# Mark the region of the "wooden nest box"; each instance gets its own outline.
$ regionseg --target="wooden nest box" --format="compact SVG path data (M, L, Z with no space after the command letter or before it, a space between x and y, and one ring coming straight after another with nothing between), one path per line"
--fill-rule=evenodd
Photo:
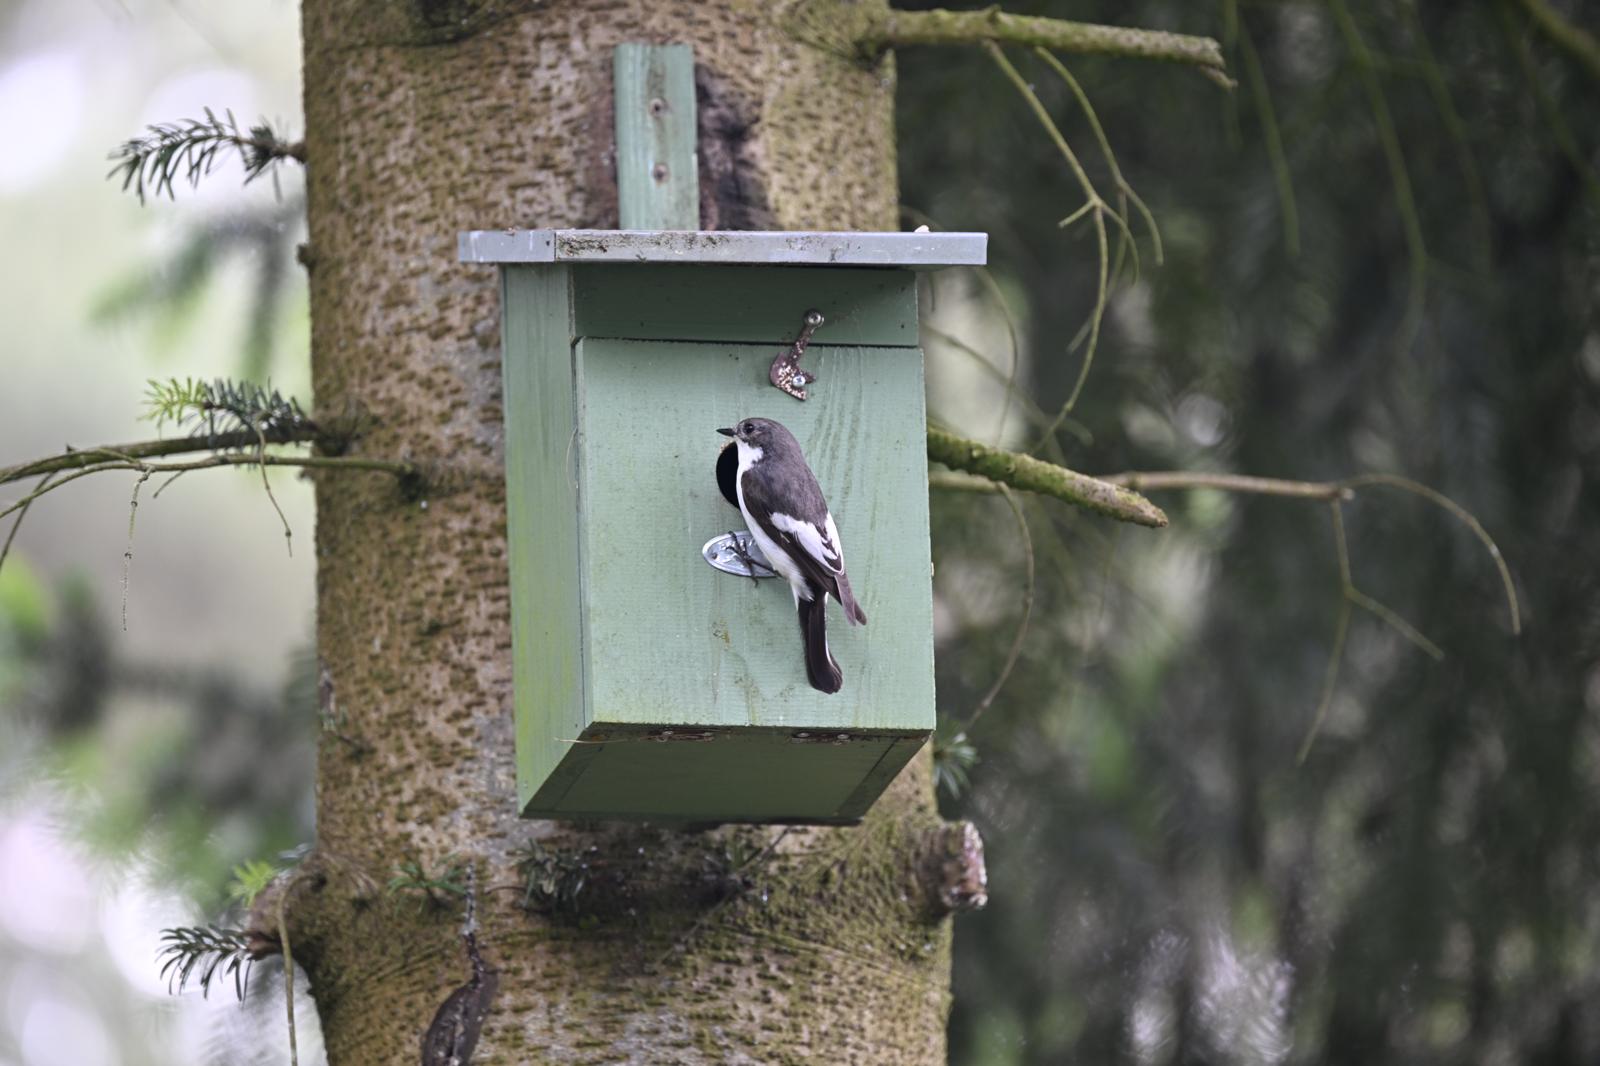
M983 234L532 230L462 233L461 259L501 266L508 519L519 797L525 816L709 822L851 823L859 819L932 732L935 716L923 357L918 345L917 271L984 262ZM745 526L719 487L715 468L726 440L715 431L748 415L775 418L796 434L836 517L852 582L871 623L851 628L830 604L830 643L844 673L843 689L829 696L808 686L791 593L783 580L757 580L712 566L713 540ZM812 310L823 316L799 364L812 381L801 403L768 381L774 357L792 346Z

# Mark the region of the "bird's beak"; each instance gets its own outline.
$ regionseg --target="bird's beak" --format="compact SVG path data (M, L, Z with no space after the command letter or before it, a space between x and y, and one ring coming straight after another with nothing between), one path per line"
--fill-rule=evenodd
M736 435L734 428L719 428L715 431L721 434L730 437L735 437Z

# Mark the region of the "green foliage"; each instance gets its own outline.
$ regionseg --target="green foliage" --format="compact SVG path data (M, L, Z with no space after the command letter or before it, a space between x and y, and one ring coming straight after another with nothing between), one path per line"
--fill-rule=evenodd
M970 771L979 759L977 748L967 739L965 732L952 735L938 734L934 737L932 749L936 787L952 799L959 798L969 786Z
M172 927L162 931L162 947L158 956L162 961L160 976L167 980L169 993L182 993L192 977L200 985L203 996L208 996L212 984L219 976L232 979L237 997L242 1001L246 993L251 964L246 934L241 930L216 926Z
M237 372L250 381L266 379L278 335L289 324L284 312L294 299L304 300L304 287L293 268L293 246L304 231L305 198L297 193L263 206L243 206L197 220L180 220L182 229L173 248L140 259L96 299L91 316L99 322L139 319L152 322L152 346L159 351L172 348L200 316L211 280L230 263L250 276L248 305Z
M589 865L580 858L561 852L547 850L535 841L518 864L525 881L524 906L533 910L549 913L572 913L576 911L579 899L589 880Z
M70 802L72 838L100 859L115 863L137 853L161 882L189 894L204 913L216 914L227 904L230 869L266 855L285 865L284 850L313 835L304 798L311 788L316 711L314 655L294 658L292 682L282 690L245 681L223 666L198 667L124 648L88 582L69 578L50 588L6 592L29 572L13 558L0 573L0 793L15 784L47 783ZM7 600L19 611L7 621Z
M260 434L269 440L290 432L316 429L315 424L305 413L296 399L283 396L276 388L219 378L211 381L189 378L163 380L152 379L147 383L145 417L160 427L170 421L199 435L213 436L242 431Z
M1491 1042L1508 1062L1600 1062L1591 960L1600 950L1592 899L1600 868L1594 738L1600 714L1591 664L1600 661L1599 347L1595 339L1595 174L1600 86L1581 77L1503 4L1391 4L1346 0L1341 4L1232 4L1242 90L1230 97L1093 59L1071 61L1127 176L1161 219L1165 265L1112 294L1100 359L1074 412L1086 432L1059 442L1065 464L1084 471L1177 470L1331 479L1385 470L1430 484L1476 514L1505 554L1531 624L1516 638L1479 543L1426 502L1364 490L1345 505L1346 575L1325 504L1197 492L1156 495L1174 522L1157 537L1038 507L1031 522L1039 564L1035 623L1002 695L970 735L984 756L948 813L972 817L985 835L994 902L959 925L951 1063L1285 1062L1469 1063ZM1022 346L1015 416L1058 410L1077 386L1080 364L1059 357L1095 306L1096 240L1065 247L1049 223L1069 185L1011 84L977 53L897 54L901 194L950 230L987 230L997 279L1013 285ZM947 716L975 705L1006 660L1014 566L1000 554L1011 524L981 496L941 491L931 501L943 635L937 691ZM1217 34L1226 24L1217 5L1085 0L1072 17ZM1321 703L1345 586L1377 596L1415 629L1366 609L1352 615L1322 734L1302 766L1294 760ZM1018 64L1067 140L1088 148L1095 132L1068 82ZM998 318L979 324L935 313L934 322L1007 368ZM930 415L963 374L930 362ZM1084 169L1113 200L1111 162L1082 155Z
M0 632L19 640L37 640L43 638L48 631L51 619L51 607L48 595L36 572L22 559L13 559L10 565L0 570Z
M245 909L252 906L256 898L270 883L278 873L277 868L271 863L261 860L251 860L233 867L232 879L228 887L229 898Z
M386 892L391 896L403 893L415 893L425 905L441 905L447 897L464 897L467 893L467 866L452 854L443 860L444 868L436 873L427 872L420 862L414 859L401 863L395 875L386 883Z
M181 176L193 187L215 167L219 154L225 150L237 151L244 166L246 184L263 174L284 158L299 158L303 149L280 138L264 120L242 132L230 110L220 118L208 107L203 118L148 125L146 135L127 140L109 156L116 162L107 177L121 176L124 191L131 187L142 204L149 193L175 198L175 184Z

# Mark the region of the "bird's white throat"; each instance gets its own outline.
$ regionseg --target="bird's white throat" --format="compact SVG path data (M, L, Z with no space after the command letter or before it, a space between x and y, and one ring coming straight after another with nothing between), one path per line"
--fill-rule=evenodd
M737 440L737 444L739 459L737 472L741 475L748 470L763 457L764 453L762 448L750 444L743 440Z

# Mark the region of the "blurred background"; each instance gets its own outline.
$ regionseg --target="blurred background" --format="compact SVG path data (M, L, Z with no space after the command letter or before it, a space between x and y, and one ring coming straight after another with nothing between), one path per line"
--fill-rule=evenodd
M262 967L243 1011L230 986L169 998L157 964L160 929L212 919L226 907L233 869L311 839L314 695L298 695L310 684L313 582L311 490L291 474L272 477L295 537L293 557L259 482L240 471L212 471L179 480L153 499L158 481L144 486L123 597L132 475L82 479L32 507L0 574L0 1063L24 1066L286 1061L279 969ZM229 376L267 379L304 398L308 392L306 295L294 254L304 209L297 171L241 188L237 159L223 158L215 179L144 206L107 177L110 151L149 123L201 117L205 108L232 109L244 124L265 117L295 132L300 112L298 6L286 0L241 4L154 0L0 0L0 242L10 253L0 269L0 465L87 444L151 438L155 427L140 418L148 378Z
M1493 560L1465 524L1425 499L1389 487L1364 487L1341 511L1354 586L1399 614L1423 639L1345 600L1329 504L1204 490L1160 493L1173 526L1152 534L1032 500L934 490L941 806L978 823L988 844L990 907L957 922L953 1063L1592 1063L1600 1060L1600 413L1600 339L1593 309L1600 256L1600 79L1532 26L1520 0L1312 0L1062 3L1007 9L1208 34L1223 40L1240 87L1226 94L1186 69L1087 59L1071 62L1130 186L1150 205L1164 255L1134 212L1140 263L1120 257L1093 366L1078 400L1052 431L1082 369L1099 265L1090 223L1057 228L1084 196L1017 89L980 51L906 51L897 58L905 222L992 233L990 272L941 275L928 293L929 415L958 430L1096 472L1175 469L1318 480L1378 471L1408 476L1449 495L1496 538L1514 577L1523 631L1517 636ZM220 470L145 489L126 570L131 475L81 480L35 506L0 574L0 1065L285 1062L279 973L261 966L241 1009L230 986L169 998L156 961L161 928L218 918L251 872L310 839L314 716L310 491L289 473L272 481L294 533L292 556L255 473ZM0 464L79 445L151 436L138 417L147 378L223 375L270 382L308 401L300 187L292 169L240 189L235 168L145 207L106 179L108 151L146 125L224 109L299 136L297 6L287 0L0 0L0 321ZM1109 200L1118 189L1084 111L1054 70L1020 48L1010 54ZM317 1060L314 1006L300 999L301 1055ZM1551 1L1555 14L1600 30L1586 5ZM1296 756L1320 707L1324 721L1302 764Z

